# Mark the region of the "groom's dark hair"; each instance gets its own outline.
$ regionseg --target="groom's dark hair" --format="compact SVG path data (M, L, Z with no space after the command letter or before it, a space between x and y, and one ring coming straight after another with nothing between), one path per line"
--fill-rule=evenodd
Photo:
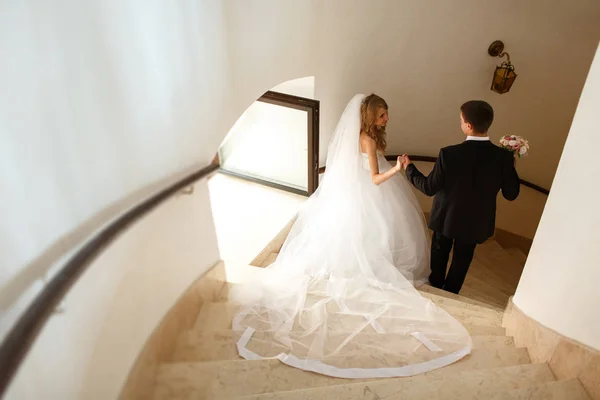
M487 102L479 100L473 100L465 103L461 106L461 112L462 112L464 121L471 124L475 132L482 134L487 132L493 121L494 117L494 112L492 107Z

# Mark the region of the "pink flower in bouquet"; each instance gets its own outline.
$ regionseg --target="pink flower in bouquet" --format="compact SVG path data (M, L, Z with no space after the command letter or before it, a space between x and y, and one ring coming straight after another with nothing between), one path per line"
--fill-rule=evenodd
M510 151L520 157L528 154L529 150L529 142L525 139L519 136L513 135L506 135L501 138L499 142L501 147Z

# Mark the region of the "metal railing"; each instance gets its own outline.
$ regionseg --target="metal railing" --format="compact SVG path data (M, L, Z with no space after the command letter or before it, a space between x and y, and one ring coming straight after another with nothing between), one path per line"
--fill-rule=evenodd
M45 323L66 294L97 257L121 234L134 223L173 195L185 189L197 181L208 176L219 168L219 164L212 164L189 175L132 208L107 226L86 242L84 246L71 257L66 263L50 280L43 289L26 309L16 323L10 330L0 346L0 397L4 395L14 376Z

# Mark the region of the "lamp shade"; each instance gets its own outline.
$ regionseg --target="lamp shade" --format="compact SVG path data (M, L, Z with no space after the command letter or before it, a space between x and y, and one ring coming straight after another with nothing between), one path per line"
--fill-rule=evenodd
M497 66L494 72L491 88L491 90L495 92L500 94L507 93L510 89L517 76L514 70L514 66L509 62L504 62L499 66Z

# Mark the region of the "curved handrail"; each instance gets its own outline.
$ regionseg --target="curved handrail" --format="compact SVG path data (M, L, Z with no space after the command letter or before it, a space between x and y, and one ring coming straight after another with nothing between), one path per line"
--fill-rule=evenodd
M214 163L193 173L178 181L146 200L131 209L111 223L90 239L53 277L27 308L5 338L0 346L0 397L3 396L11 381L43 326L65 295L91 263L98 255L132 224L173 195L197 181L209 175L219 169L219 165Z
M537 185L525 180L520 179L520 183L524 186L528 187L548 196L549 194L549 190ZM409 158L413 161L430 162L435 163L438 157L427 156L413 155L409 155ZM399 155L387 155L386 158L389 161L394 161ZM325 172L326 167L319 167L319 174Z

